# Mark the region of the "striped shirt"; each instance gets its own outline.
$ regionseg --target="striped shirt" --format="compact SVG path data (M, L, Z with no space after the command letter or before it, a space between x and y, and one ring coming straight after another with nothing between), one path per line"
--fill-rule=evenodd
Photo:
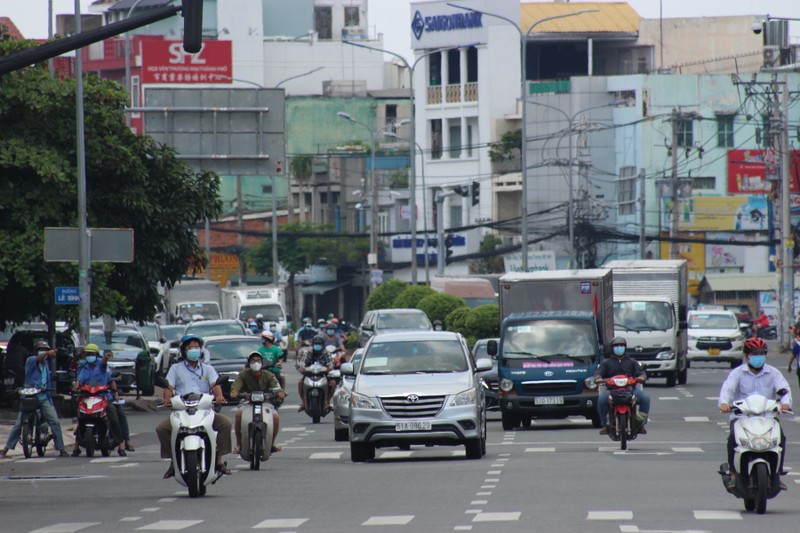
M747 364L743 364L732 370L722 385L719 396L718 406L725 404L732 405L735 401L743 399L753 394L758 394L773 400L778 389L785 389L789 392L781 398L781 403L792 404L792 398L789 384L779 370L772 366L765 364L759 373L753 373Z

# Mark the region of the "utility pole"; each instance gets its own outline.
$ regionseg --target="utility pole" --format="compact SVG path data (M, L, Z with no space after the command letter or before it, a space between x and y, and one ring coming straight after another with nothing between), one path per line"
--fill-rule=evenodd
M671 124L672 128L671 141L672 162L671 181L672 202L671 207L670 240L670 259L677 259L679 251L678 244L675 239L677 233L680 216L678 197L678 191L679 187L678 182L678 132L679 122L681 114L674 108L671 115Z
M782 274L781 286L783 290L781 320L779 320L780 341L781 347L788 348L791 343L791 339L788 335L788 330L794 319L794 244L790 215L790 177L788 119L788 99L789 95L788 76L784 73L782 82L778 82L776 74L773 79L773 92L775 101L771 115L771 143L776 149L772 152L780 155L778 170L780 178L781 236L781 266L780 270ZM782 85L782 90L780 101L778 101L778 92Z
M646 215L645 210L646 206L645 187L645 170L642 168L639 173L639 199L638 197L640 219L639 224L639 251L640 259L645 259L646 253L645 228Z
M237 246L239 266L239 285L242 286L246 285L246 269L244 259L244 237L243 232L244 228L243 219L243 207L241 175L236 175L236 209L237 231Z

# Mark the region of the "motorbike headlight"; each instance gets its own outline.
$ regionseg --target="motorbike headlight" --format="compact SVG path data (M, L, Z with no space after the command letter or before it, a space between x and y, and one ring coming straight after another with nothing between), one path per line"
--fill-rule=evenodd
M599 386L595 383L594 378L593 376L586 378L584 384L585 382L585 387L589 389L595 389Z
M513 390L514 386L513 382L510 380L505 378L500 380L499 385L500 390L504 392L509 392Z
M671 350L665 350L660 352L656 355L656 359L659 360L671 360L675 358L675 352Z
M450 404L451 407L456 407L460 406L473 405L476 403L477 394L475 389L471 389L459 393L454 396Z
M350 406L359 409L378 409L378 408L371 398L365 395L360 394L356 393L352 393L350 399Z

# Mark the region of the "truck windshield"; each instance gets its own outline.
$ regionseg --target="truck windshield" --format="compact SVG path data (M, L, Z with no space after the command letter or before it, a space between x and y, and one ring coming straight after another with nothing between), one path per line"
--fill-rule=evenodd
M614 302L614 321L615 329L629 331L666 330L673 328L672 306L667 302L649 301L627 301L623 302Z
M245 321L249 318L255 318L259 314L263 315L263 322L283 322L283 311L280 305L276 303L272 304L245 304L240 307L239 320Z
M598 351L596 338L592 323L588 321L560 319L556 320L535 320L527 322L515 322L506 329L502 341L502 356L507 359L522 359L555 355L566 357L594 357Z
M177 315L185 322L189 322L202 319L209 320L221 319L221 315L219 305L210 301L209 303L195 303L179 304L177 307Z

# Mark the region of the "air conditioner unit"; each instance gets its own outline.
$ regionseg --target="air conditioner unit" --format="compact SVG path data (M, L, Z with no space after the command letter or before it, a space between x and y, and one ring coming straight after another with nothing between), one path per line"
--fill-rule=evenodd
M771 67L775 65L778 60L780 56L780 49L776 46L765 46L763 50L763 63L765 67Z

